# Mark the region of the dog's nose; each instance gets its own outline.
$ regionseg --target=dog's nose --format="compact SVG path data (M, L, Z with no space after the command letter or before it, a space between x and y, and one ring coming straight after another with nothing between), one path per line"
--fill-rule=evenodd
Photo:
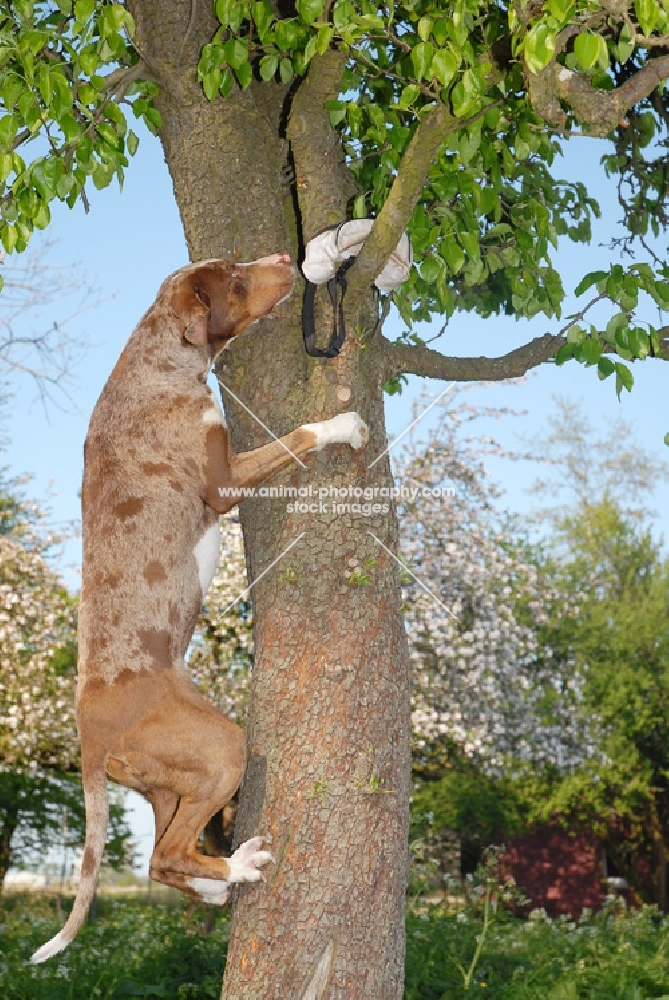
M288 264L292 264L292 260L290 254L286 252L281 252L276 255L277 261L283 263Z

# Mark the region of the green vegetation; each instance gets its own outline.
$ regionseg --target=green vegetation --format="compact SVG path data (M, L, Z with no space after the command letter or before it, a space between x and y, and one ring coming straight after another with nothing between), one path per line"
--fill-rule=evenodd
M455 1000L472 996L489 997L493 1000L646 1000L669 996L669 922L650 907L640 911L622 914L614 920L611 910L576 923L567 919L549 920L542 917L525 921L502 914L488 937L469 989L465 989L457 963L467 966L475 952L483 921L465 913L443 913L436 909L408 917L405 1000Z
M12 895L0 903L0 977L3 1000L110 1000L118 998L167 997L182 1000L218 1000L226 951L229 925L227 914L180 905L109 899L98 900L96 920L89 920L73 944L63 953L44 965L32 967L28 962L31 952L59 929L55 900Z
M473 901L459 912L433 907L408 914L405 1000L454 1000L474 996L500 1000L649 1000L669 997L669 921L651 907L635 912L617 911L614 903L596 917L588 915L581 921L545 919L540 913L526 922L501 911L491 923L467 991L457 964L469 969L484 924L480 905ZM97 919L88 922L71 948L42 967L28 966L29 953L58 928L54 900L12 895L0 904L0 972L3 1000L109 1000L156 997L184 1000L218 1000L228 937L228 910L218 913L188 906L134 901L99 900Z

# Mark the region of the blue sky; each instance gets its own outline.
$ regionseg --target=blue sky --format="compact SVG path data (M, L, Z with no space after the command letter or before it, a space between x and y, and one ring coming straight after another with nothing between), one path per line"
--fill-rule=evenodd
M97 288L100 304L76 319L74 332L88 344L73 391L74 405L63 411L51 406L46 414L31 382L18 378L9 385L14 396L0 414L0 422L8 442L2 461L14 475L29 474L34 478L29 492L37 499L47 498L54 525L78 519L83 443L91 410L122 347L166 275L187 262L187 252L171 184L158 139L142 132L140 149L129 167L123 193L115 187L91 195L91 212L86 216L80 202L73 211L56 203L51 229L35 238L55 241L48 258L55 264L76 265L83 285ZM528 411L527 417L497 421L489 430L506 446L517 444L519 434L540 431L554 408L555 393L583 403L587 415L600 430L620 415L637 429L638 439L658 458L669 458L663 437L669 426L668 365L657 362L634 365L635 388L617 401L611 380L600 383L595 373L572 363L559 369L547 364L520 385L491 385L477 390L477 400L485 406L505 406ZM567 156L555 168L556 175L591 182L603 210L590 246L566 245L557 258L566 289L573 289L584 272L608 265L613 253L598 244L610 242L619 214L613 183L606 182L598 162L603 146L597 139L574 139L569 143ZM561 324L541 318L521 323L507 317L488 319L456 314L437 346L443 353L457 355L499 355L547 331L556 332ZM496 464L493 473L507 493L506 506L520 513L529 509L531 503L524 490L533 478L533 471L520 465ZM411 401L425 382L412 378L406 392L387 401L387 425L390 436L399 435L411 419ZM69 586L78 587L79 544L73 541L65 550L63 570ZM669 537L669 490L665 485L657 492L658 528ZM71 303L55 304L44 318L51 321L67 313ZM143 812L135 824L145 846L151 833ZM390 318L385 333L395 337L401 328ZM645 317L658 325L660 319L654 306ZM666 254L666 241L659 242L655 250ZM435 394L444 389L443 383L433 383ZM25 317L26 329L36 319ZM12 271L10 260L4 266L5 273Z

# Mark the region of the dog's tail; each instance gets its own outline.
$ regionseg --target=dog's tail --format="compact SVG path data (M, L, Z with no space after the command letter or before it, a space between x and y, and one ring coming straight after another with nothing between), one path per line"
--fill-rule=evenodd
M84 850L82 859L80 879L72 910L64 926L59 933L35 952L30 959L31 963L38 964L63 951L75 937L83 924L95 892L99 871L107 837L108 816L109 808L104 759L104 753L100 753L93 762L82 761L82 765L86 819L86 830Z

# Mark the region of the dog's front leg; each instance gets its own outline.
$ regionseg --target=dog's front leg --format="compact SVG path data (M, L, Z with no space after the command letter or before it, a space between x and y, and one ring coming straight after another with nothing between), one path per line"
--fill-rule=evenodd
M303 425L285 436L255 450L237 455L230 450L227 429L221 425L212 426L207 432L207 465L205 494L204 499L216 512L225 513L237 504L239 497L231 494L231 490L254 487L262 483L271 475L311 451L318 451L328 444L348 444L356 450L362 448L368 439L368 428L356 412L348 412L318 423Z

